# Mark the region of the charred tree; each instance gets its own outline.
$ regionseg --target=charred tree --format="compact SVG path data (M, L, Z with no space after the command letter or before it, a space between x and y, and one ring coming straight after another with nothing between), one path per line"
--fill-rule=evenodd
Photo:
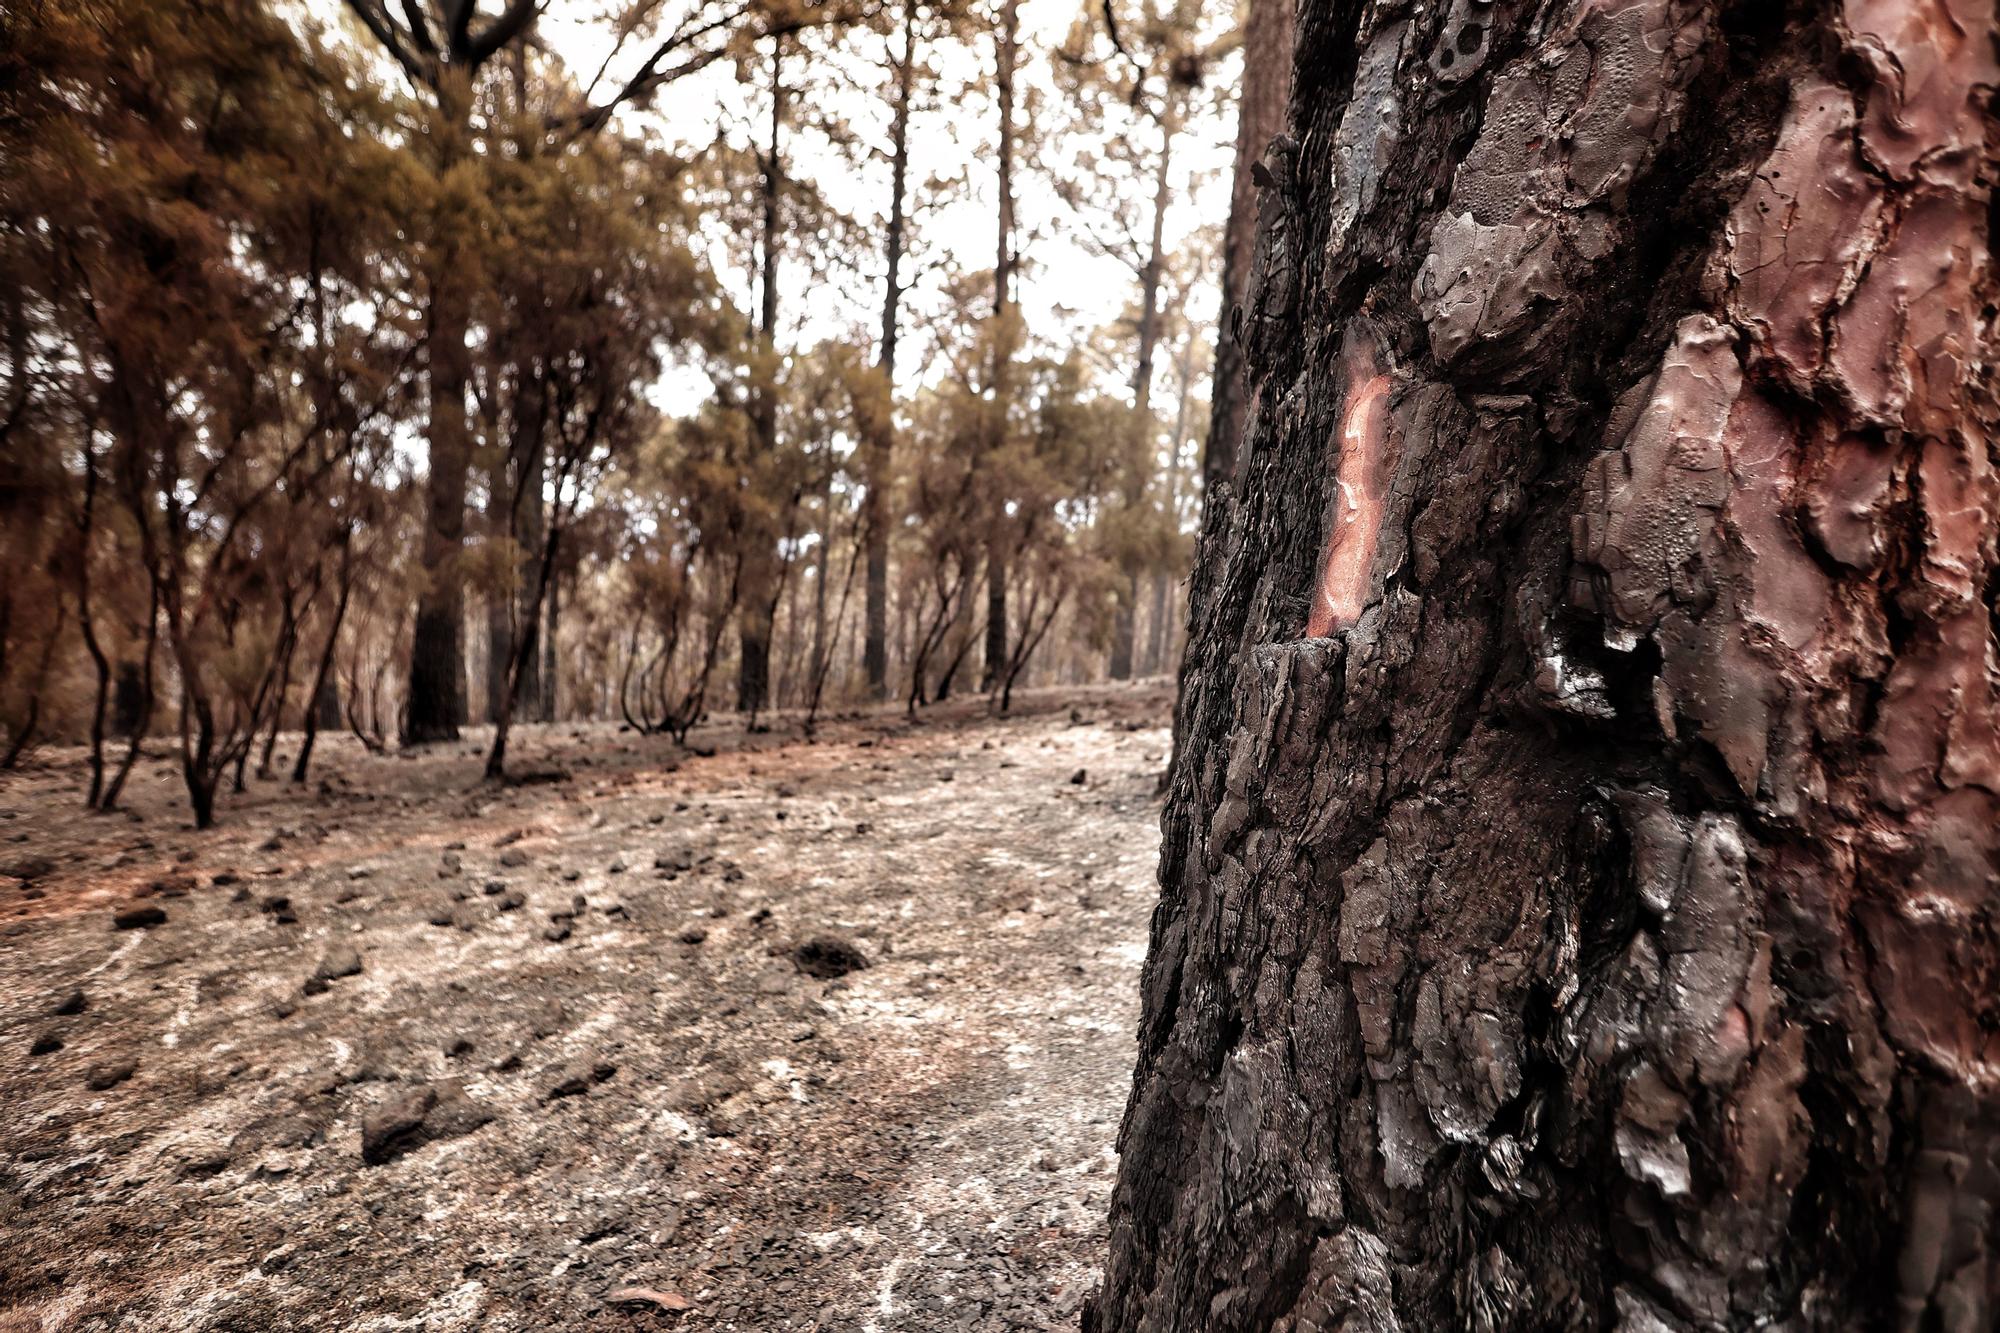
M1989 251L1996 23L1992 7L1932 0L1762 5L1643 0L1305 6L1300 11L1289 133L1268 155L1245 337L1252 379L1238 503L1208 512L1184 702L1106 1280L1085 1321L1100 1330L1991 1328L2000 1316L2000 935L2000 703L1996 702L1995 276Z
M410 660L404 741L411 744L456 739L465 707L464 584L459 564L464 542L467 477L472 451L465 395L472 371L466 342L470 320L469 296L460 270L465 259L446 246L446 260L432 279L427 335L428 397L426 523L419 555L426 576L416 610ZM442 139L448 142L454 131L446 130Z
M786 89L783 77L784 38L773 37L770 64L770 114L767 143L761 154L760 297L757 343L766 362L749 404L752 446L764 461L774 457L778 447L778 358L776 343L779 306L780 207L783 186L782 129L784 124ZM782 568L773 520L755 509L746 527L745 594L739 613L738 709L753 717L769 703L770 654L773 622L781 591Z
M878 350L879 398L870 399L865 417L865 491L860 522L866 551L863 663L868 697L879 700L887 697L887 612L890 512L887 499L894 445L894 385L899 336L899 311L906 284L902 272L905 244L911 106L917 74L917 5L911 0L901 9L901 53L893 61L894 106L891 129L891 189L884 244L886 273L884 283L882 326Z
M426 524L419 556L424 574L412 633L404 739L412 744L455 739L466 712L463 575L460 564L464 540L467 482L473 451L465 397L473 374L468 346L480 253L466 238L467 223L448 208L431 238L438 253L424 274L427 289L425 382L428 395ZM415 87L427 93L434 111L427 129L439 181L476 156L471 143L475 86L484 65L527 33L542 9L534 0L510 0L498 15L479 25L476 3L426 5L413 0L394 12L381 0L346 0L348 8Z
M1016 137L1016 78L1019 61L1019 0L1006 0L995 28L996 63L994 85L998 116L996 155L997 233L995 268L989 450L996 451L1005 444L1010 406L1012 361L1019 338L1018 316L1013 299L1013 280L1016 267L1014 161ZM987 542L987 591L983 650L985 690L1011 683L1008 637L1008 560L1005 504L1001 504L991 516L992 533Z
M1154 192L1150 210L1150 234L1144 263L1140 271L1140 306L1136 327L1136 357L1132 383L1134 399L1132 456L1127 462L1123 498L1126 508L1137 511L1145 501L1145 489L1152 476L1156 449L1151 402L1154 376L1154 359L1160 331L1160 288L1165 262L1165 218L1172 199L1172 158L1182 119L1181 93L1178 86L1170 85L1160 119L1160 148L1153 165ZM1109 673L1113 680L1127 680L1133 675L1141 571L1135 558L1126 557L1123 581L1115 607Z
M495 591L487 599L486 713L490 722L509 709L539 721L541 697L539 638L540 601L536 586L540 574L534 562L541 552L545 523L547 388L543 368L531 362L517 366L508 448L493 460L488 498L488 536L510 542L517 576L512 585ZM515 669L517 625L530 643L520 655L519 681L510 700L505 693Z

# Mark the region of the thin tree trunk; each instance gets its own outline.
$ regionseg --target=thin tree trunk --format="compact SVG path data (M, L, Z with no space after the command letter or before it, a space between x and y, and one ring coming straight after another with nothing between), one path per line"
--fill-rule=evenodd
M783 76L784 36L772 37L770 118L762 173L759 344L767 362L751 404L753 440L761 461L767 463L776 456L778 392L775 343L779 303L779 205L782 186L782 131L785 95ZM739 612L739 647L738 710L753 716L766 705L769 686L771 635L780 588L776 535L760 517L748 524L745 593Z
M329 673L317 687L312 705L312 713L316 715L318 728L322 730L338 727L341 723L340 695L337 680Z
M141 717L144 704L140 665L130 661L120 661L112 701L111 735L127 739L143 728Z
M352 584L352 543L355 535L350 531L343 534L338 596L325 642L316 667L314 682L305 714L300 750L291 773L291 781L298 784L305 782L319 731L324 727L339 725L339 714L332 671L341 629L351 600Z
M1084 1320L1093 1330L1990 1329L2000 1320L2000 1108L1993 979L2000 974L2000 756L1993 591L2000 582L1993 307L2000 298L1989 247L1996 15L1871 1L1770 10L1716 3L1452 8L1440 24L1316 0L1302 11L1290 140L1274 154L1246 340L1253 383L1238 513L1226 532L1209 523L1143 994L1137 1077L1123 1126L1104 1286Z
M1136 636L1136 612L1139 593L1139 576L1135 568L1125 572L1122 584L1116 591L1113 612L1113 634L1107 674L1114 680L1126 680L1132 677Z
M119 720L130 724L125 733L129 741L118 767L104 788L96 808L106 812L115 809L125 783L138 757L142 743L150 729L155 707L155 667L158 639L159 606L157 582L149 579L149 599L147 625L142 666L136 677L129 714L126 708L124 681L120 683Z
M43 644L30 684L25 716L15 732L4 756L0 756L0 770L14 769L32 741L40 721L42 696L55 652L67 619L67 607L59 605L55 622Z
M535 655L536 645L531 635L523 634L516 640L499 696L499 711L494 719L494 732L484 772L485 779L494 782L505 781L505 759L512 725L515 701L521 697L521 681L530 661ZM545 540L534 559L534 579L523 622L532 625L539 619L543 602L553 591L555 566L562 530L561 493L580 452L571 452L556 472L556 509L547 515Z
M542 708L543 720L553 722L558 720L558 692L559 674L558 651L562 586L559 572L551 572L547 595L546 618L543 628L541 643L542 665Z
M97 635L91 595L90 571L95 532L96 496L99 484L93 440L95 421L86 422L83 438L84 502L78 524L78 604L80 631L93 664L95 680L89 736L90 751L86 809L97 808L104 789L105 768L104 747L107 700L110 692L111 664Z
M546 389L538 373L532 377L523 402L517 402L516 412L522 428L531 431L531 443L522 446L513 516L515 539L521 550L529 552L541 551L546 535L547 511L543 492L548 464L546 444ZM511 705L533 721L548 722L542 685L541 615L530 591L539 572L531 567L518 592L514 623L529 640Z
M1134 399L1132 457L1127 460L1124 502L1129 509L1141 507L1154 464L1154 425L1151 415L1151 395L1159 322L1159 289L1164 267L1164 222L1171 199L1171 167L1173 151L1180 124L1180 95L1170 91L1162 114L1160 150L1155 162L1154 195L1147 262L1141 272L1141 300L1133 381ZM1130 679L1133 671L1141 571L1135 557L1126 556L1125 581L1114 609L1113 639L1109 671L1112 680Z
M487 716L496 721L503 709L501 692L514 673L516 627L530 639L511 702L503 706L520 713L524 702L537 714L540 710L538 630L540 615L533 591L540 574L534 563L543 547L543 489L546 460L543 440L547 421L547 388L539 367L531 363L518 365L509 444L503 456L495 462L489 487L488 531L512 540L520 586L495 592L488 600Z
M299 627L298 621L303 612L295 612L288 603L285 614L285 625L280 642L280 658L275 693L275 698L260 755L257 774L261 781L270 779L276 741L282 722L286 695L289 690L293 659L297 649ZM243 790L243 769L249 748L246 744L244 757L240 757L237 764L235 785L238 792ZM308 598L306 607L309 611L312 598Z
M1146 646L1141 675L1154 676L1163 670L1166 649L1167 629L1170 620L1169 609L1169 596L1171 581L1165 573L1154 573L1150 578L1150 598L1146 626Z
M1165 518L1178 538L1183 517L1182 510L1183 473L1182 458L1189 438L1193 356L1197 342L1191 331L1181 339L1173 363L1175 374L1175 410L1167 450ZM1166 671L1175 638L1172 591L1177 580L1162 571L1153 574L1153 599L1148 624L1148 643L1144 674L1150 676Z
M427 340L429 413L426 518L420 557L425 580L419 599L412 639L404 739L411 744L456 739L465 704L463 580L458 565L463 543L467 476L472 458L465 397L471 366L466 342L470 318L470 256L449 239L431 273ZM470 110L470 87L447 71L440 88L438 114L441 173L449 170L464 148Z
M978 585L976 580L975 555L967 549L961 556L962 569L948 630L940 644L951 649L941 666L932 698L941 703L949 698L957 673L969 651L973 638L973 610L974 594Z
M828 595L827 582L831 566L831 549L833 542L833 482L835 461L829 456L825 461L820 497L820 538L816 554L813 611L813 630L807 668L807 694L816 694L815 682L822 676L819 664L823 661L828 641Z
M484 691L486 719L490 722L496 721L502 710L502 694L513 657L514 589L504 585L489 587L483 600L486 620L486 650ZM495 453L488 470L488 494L485 519L487 540L492 543L503 536L513 539L513 485L511 461L502 450Z
M890 207L885 242L886 272L878 363L880 399L872 404L867 424L869 432L866 486L862 523L867 559L864 599L864 674L870 699L887 698L887 590L889 529L888 486L892 471L894 436L895 374L898 345L900 303L903 292L901 272L905 243L910 111L916 71L918 8L914 0L906 0L903 15L903 50L896 65L895 106L892 122Z
M829 638L822 652L816 651L812 669L806 712L802 725L805 734L809 739L814 736L831 664L837 649L842 627L846 621L859 553L858 547L851 551L838 605L833 613ZM822 567L822 587L826 569Z
M994 302L992 437L988 443L990 451L1004 446L1010 413L1011 371L1017 333L1013 300L1015 208L1013 174L1015 143L1015 83L1019 54L1019 0L1006 0L996 36L995 90L998 109L996 244ZM991 690L998 679L1008 672L1008 551L1007 518L1003 503L995 503L991 514L987 550L986 607L982 689Z
M999 711L1004 714L1010 710L1012 692L1034 653L1044 639L1062 607L1065 595L1061 589L1053 597L1040 622L1035 621L1036 603L1032 598L1023 616L1022 632L1003 677L999 699Z

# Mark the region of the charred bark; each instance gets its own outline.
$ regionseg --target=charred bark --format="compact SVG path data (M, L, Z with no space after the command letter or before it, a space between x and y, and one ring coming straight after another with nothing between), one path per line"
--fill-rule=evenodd
M1253 383L1237 505L1206 516L1181 724L1105 1284L1085 1323L1103 1329L1990 1329L2000 1314L1999 755L1996 675L1995 281L1989 248L1995 17L1991 6L1908 0L1762 6L1658 0L1562 0L1537 6L1457 0L1431 8L1302 6L1289 134L1264 161L1261 234L1244 329Z

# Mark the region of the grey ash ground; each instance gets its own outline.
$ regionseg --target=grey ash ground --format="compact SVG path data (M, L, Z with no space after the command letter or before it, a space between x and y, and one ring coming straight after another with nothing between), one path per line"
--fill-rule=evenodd
M312 794L258 782L209 834L187 827L171 763L148 758L134 778L134 818L79 813L76 754L49 753L1 793L0 912L0 1330L1029 1329L1071 1327L1101 1259L1113 1140L1131 1068L1137 985L1158 838L1153 783L1166 751L1167 690L1158 685L1028 696L1009 720L955 703L912 723L888 711L831 724L817 738L697 731L704 756L600 726L527 729L520 762L568 772L545 786L482 788L472 744L404 760L331 745Z

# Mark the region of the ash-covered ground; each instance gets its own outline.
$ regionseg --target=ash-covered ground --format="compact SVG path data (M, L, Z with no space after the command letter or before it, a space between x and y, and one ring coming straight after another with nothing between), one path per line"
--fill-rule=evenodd
M1102 1256L1114 1137L1131 1071L1137 990L1158 840L1154 781L1166 757L1169 689L1155 684L1026 695L1010 718L989 717L982 701L840 719L808 742L782 717L768 735L704 726L687 750L605 726L525 728L515 762L552 780L502 789L479 784L479 734L415 756L368 756L349 738L326 740L309 792L255 779L210 833L191 830L174 766L164 751L134 772L127 815L83 814L80 752L45 751L0 794L0 1330L1070 1329Z

